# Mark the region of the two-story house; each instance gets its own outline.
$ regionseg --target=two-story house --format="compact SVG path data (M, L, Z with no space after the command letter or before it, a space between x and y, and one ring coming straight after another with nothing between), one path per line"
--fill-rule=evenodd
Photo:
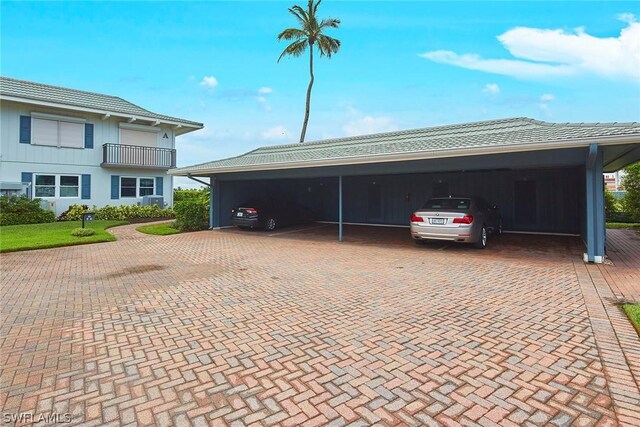
M0 190L3 194L26 193L31 197L46 200L58 216L72 204L103 205L140 204L146 202L149 196L162 196L164 205L172 205L173 178L165 172L176 166L175 137L203 128L203 124L151 112L118 97L54 86L4 77L0 77Z

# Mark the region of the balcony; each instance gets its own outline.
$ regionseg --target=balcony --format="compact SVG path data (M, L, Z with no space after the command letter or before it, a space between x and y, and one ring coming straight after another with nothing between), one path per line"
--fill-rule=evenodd
M103 152L102 167L133 168L138 168L161 169L165 170L176 167L176 150L164 148L107 143L102 146Z

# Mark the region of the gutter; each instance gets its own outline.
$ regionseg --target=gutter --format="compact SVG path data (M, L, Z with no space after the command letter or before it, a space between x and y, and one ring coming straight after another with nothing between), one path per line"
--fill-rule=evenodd
M586 139L565 140L549 143L507 145L488 147L480 147L433 151L418 151L393 154L384 154L369 156L351 156L332 159L308 160L293 162L286 162L229 167L209 168L198 169L190 167L172 170L168 172L170 175L185 176L189 174L208 175L214 173L249 172L258 171L292 169L333 166L338 166L417 160L423 160L480 155L498 154L522 152L588 147L594 143L601 145L617 145L629 143L640 143L640 135L635 135Z

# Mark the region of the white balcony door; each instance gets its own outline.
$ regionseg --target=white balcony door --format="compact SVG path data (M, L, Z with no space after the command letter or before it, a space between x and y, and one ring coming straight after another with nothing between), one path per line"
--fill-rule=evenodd
M157 148L158 144L158 132L154 131L144 131L120 128L120 144L141 147ZM148 150L125 147L121 147L120 158L120 163L139 165L155 165L158 163L157 150Z

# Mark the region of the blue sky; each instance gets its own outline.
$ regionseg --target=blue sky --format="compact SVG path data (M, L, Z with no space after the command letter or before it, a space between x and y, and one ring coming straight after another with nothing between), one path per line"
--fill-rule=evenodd
M523 116L554 122L640 121L640 7L640 3L600 1L580 2L377 2L324 0L319 10L319 16L340 18L342 27L329 33L343 42L340 52L331 59L318 59L307 140L499 118ZM178 163L182 166L240 154L258 146L296 142L300 132L308 77L308 57L277 59L286 45L275 38L282 29L297 24L286 9L296 2L2 2L1 8L1 75L120 96L149 110L203 122L205 129L178 138Z

